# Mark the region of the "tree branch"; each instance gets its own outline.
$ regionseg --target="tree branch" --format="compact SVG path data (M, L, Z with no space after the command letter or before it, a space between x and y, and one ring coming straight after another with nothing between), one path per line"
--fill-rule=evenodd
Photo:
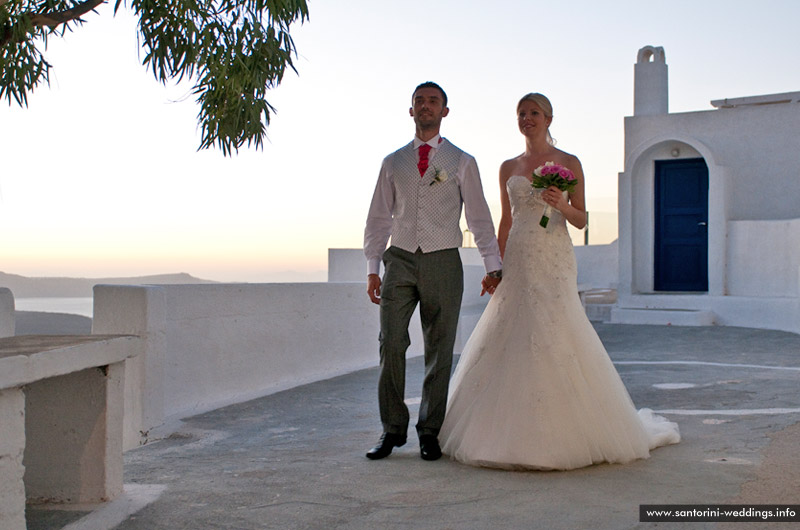
M87 0L82 3L70 9L59 12L45 14L35 13L30 15L31 23L35 26L46 26L53 27L77 19L84 14L94 9L99 5L105 2L105 0Z
M67 23L78 18L84 14L94 9L99 5L105 2L105 0L87 0L72 8L62 11L48 14L34 13L28 15L33 26L48 26L53 28L61 24ZM0 28L0 46L4 46L12 40L12 29L13 25L7 25ZM9 1L10 0L0 0L0 7Z
M12 34L11 25L8 25L0 27L0 47L5 46L11 40Z

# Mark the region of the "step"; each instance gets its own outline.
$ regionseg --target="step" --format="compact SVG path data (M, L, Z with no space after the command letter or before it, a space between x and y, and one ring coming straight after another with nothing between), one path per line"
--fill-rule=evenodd
M586 314L589 320L595 322L609 322L611 319L611 314L614 304L601 304L587 303L585 307Z
M714 325L714 313L708 310L680 309L623 308L617 306L611 310L611 323L630 324L668 325L685 326L709 326Z

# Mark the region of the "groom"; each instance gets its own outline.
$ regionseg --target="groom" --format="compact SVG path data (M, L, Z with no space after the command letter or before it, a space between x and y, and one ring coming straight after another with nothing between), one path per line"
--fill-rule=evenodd
M458 249L463 238L459 223L463 204L468 226L473 234L488 273L482 280L483 292L493 292L501 279L501 260L489 209L485 200L475 159L439 135L441 121L449 112L446 93L436 83L427 82L417 86L413 94L410 114L416 126L416 135L413 141L386 157L382 165L366 223L364 249L368 264L368 294L373 303L380 305L380 371L378 394L383 433L379 443L365 455L374 460L383 458L406 443L409 412L404 400L406 350L410 343L408 326L415 308L419 303L424 343L425 376L423 383L417 429L422 459L435 460L442 456L437 438L445 413L453 353L463 289L463 270ZM383 281L378 275L381 259L385 265ZM385 248L391 235L391 247Z

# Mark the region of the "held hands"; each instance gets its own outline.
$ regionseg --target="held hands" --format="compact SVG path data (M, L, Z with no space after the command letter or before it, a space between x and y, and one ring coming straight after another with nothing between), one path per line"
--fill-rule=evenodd
M381 284L382 283L379 275L375 274L369 274L368 277L367 288L367 292L371 301L376 304L380 304Z
M376 304L380 304L381 282L379 275L375 274L368 275L367 288L368 295L371 301ZM481 284L482 288L481 295L482 297L486 292L493 295L502 278L491 277L487 275L482 279Z
M480 296L483 296L485 293L494 294L495 291L501 280L501 278L492 277L485 275L481 282L482 290Z

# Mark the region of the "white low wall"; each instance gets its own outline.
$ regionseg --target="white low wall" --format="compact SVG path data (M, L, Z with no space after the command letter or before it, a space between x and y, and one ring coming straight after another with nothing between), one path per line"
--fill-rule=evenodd
M716 296L705 294L637 294L620 297L616 311L625 311L624 319L612 311L611 323L668 325L668 319L660 317L658 313L684 313L684 320L691 321L689 312L706 312L711 314L710 324L728 326L776 330L800 333L800 297L757 297L735 296ZM670 323L674 325L706 325L710 323L702 320L687 324Z
M166 411L164 369L165 364L167 324L166 313L166 289L159 286L94 286L92 334L125 334L136 335L141 338L136 356L126 361L124 388L124 416L123 445L126 450L139 445L147 440L150 429L163 424Z
M377 319L367 298L365 288L357 284L293 284L168 286L164 288L167 302L166 349L164 372L165 402L169 404L169 414L183 415L216 407L225 402L233 403L307 382L342 374L377 364Z
M712 305L716 324L720 325L786 331L800 334L800 298L779 298L727 296L713 298Z
M15 308L14 297L12 293L8 288L0 287L0 337L7 337L15 335Z
M366 282L367 272L367 263L363 249L348 248L346 249L328 249L328 282ZM478 265L483 267L483 261L477 248L469 247L460 247L459 251L463 266L474 265Z
M378 308L367 299L365 284L345 283L303 283L299 284L233 284L142 286L95 286L93 333L134 333L144 337L145 351L126 366L126 405L125 446L131 448L145 442L150 429L180 418L251 399L310 382L378 365Z
M489 294L480 297L481 281L485 273L483 261L477 248L463 247L459 249L464 271L464 291L458 328L454 351L460 354L490 298ZM606 245L574 246L578 270L578 284L588 289L616 288L618 279L619 261L618 245L616 241ZM363 293L366 297L365 282L367 269L366 260L362 249L328 249L328 282L357 282L362 285ZM423 344L418 307L413 316L409 329L411 343L408 356L423 355Z
M619 256L618 243L615 241L609 244L602 245L574 246L578 270L578 283L590 286L594 288L616 288L619 274ZM367 271L366 259L362 249L328 249L328 282L365 282ZM464 267L476 266L483 270L483 263L477 248L463 248L459 250ZM465 276L465 294L469 289L470 281Z
M366 282L367 272L367 262L364 253L362 249L334 249L328 249L328 282Z
M592 289L616 289L619 281L619 253L618 240L608 244L600 245L575 246L574 250L578 269L578 284L587 286Z
M755 297L800 297L800 218L791 220L759 221L732 221L728 223L728 237L727 276L728 294L732 296Z

